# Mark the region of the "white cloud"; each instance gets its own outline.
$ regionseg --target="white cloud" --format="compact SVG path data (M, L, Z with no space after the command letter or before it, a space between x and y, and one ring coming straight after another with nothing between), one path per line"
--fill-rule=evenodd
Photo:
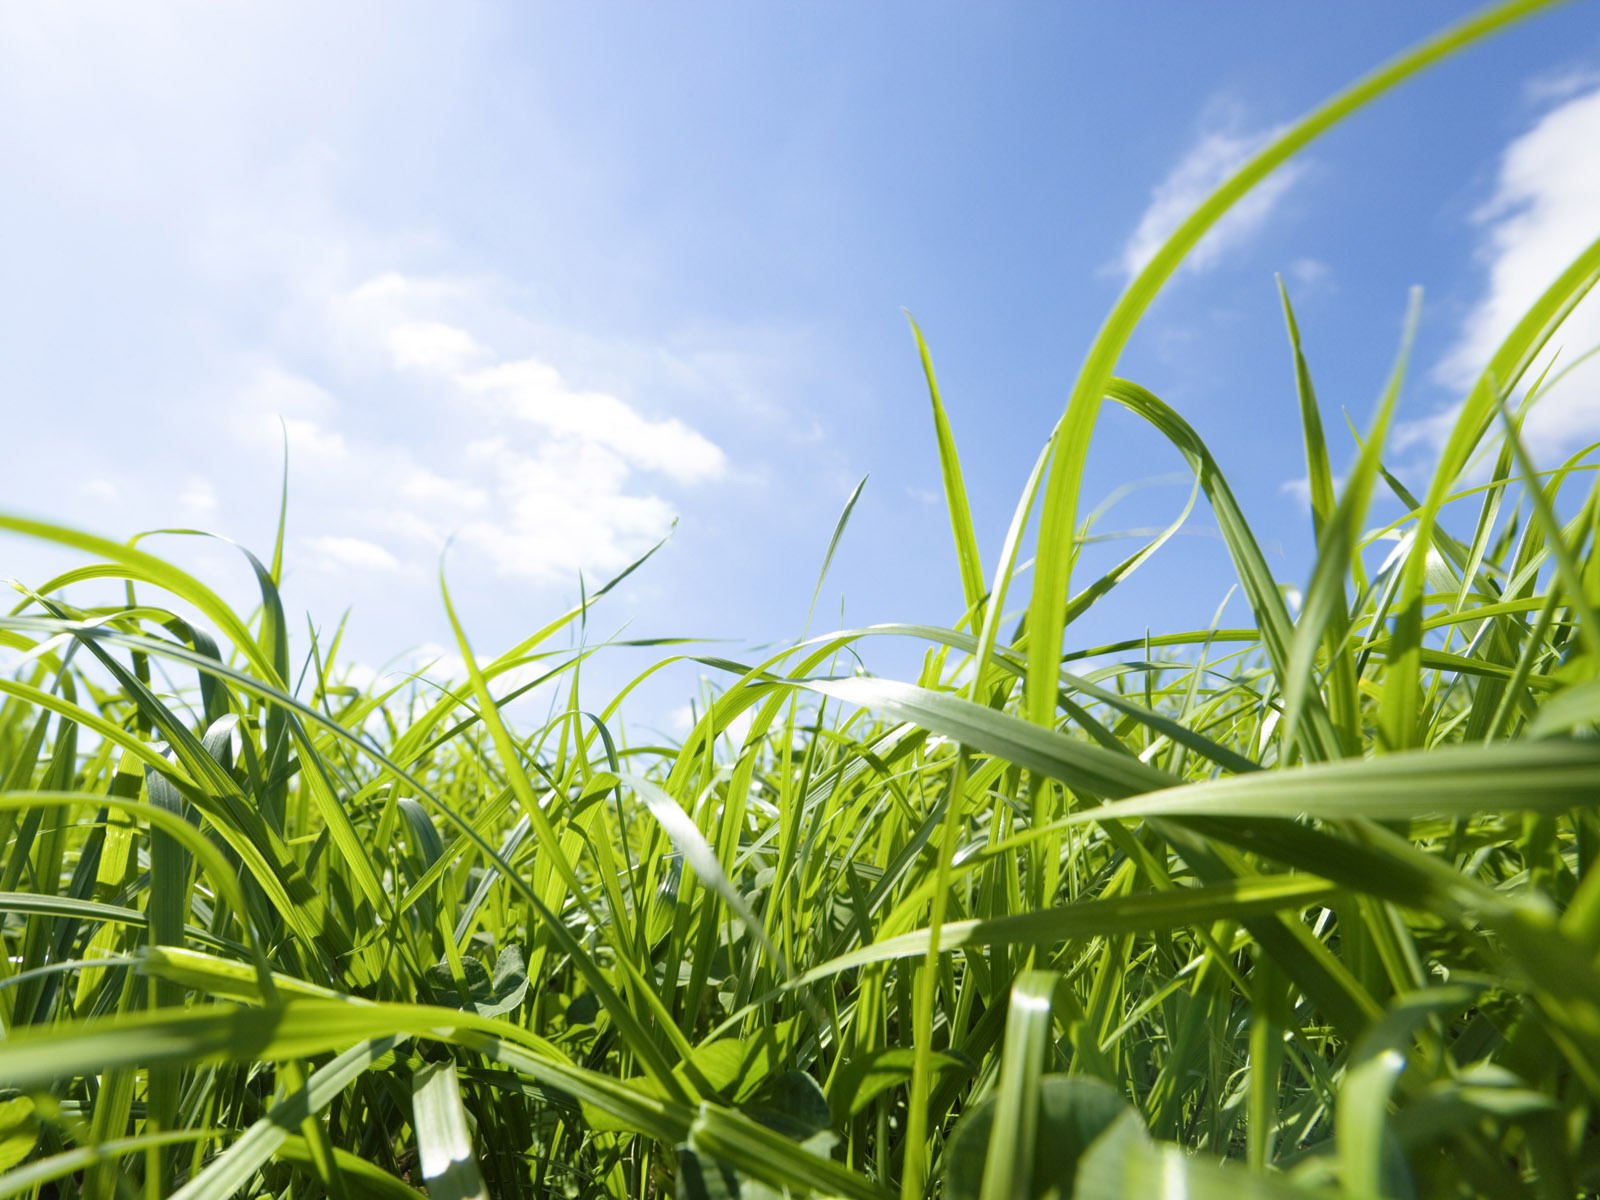
M1311 257L1300 257L1288 264L1287 273L1291 280L1307 290L1312 289L1326 282L1331 273L1331 267L1324 261Z
M1484 290L1465 316L1455 340L1434 372L1439 381L1461 393L1470 387L1506 334L1530 306L1600 231L1600 88L1568 99L1543 115L1529 130L1512 141L1502 154L1492 197L1474 216L1481 231L1478 254L1485 267ZM1600 437L1600 361L1590 360L1577 367L1536 404L1523 430L1534 458L1546 462ZM1550 345L1559 352L1558 369L1600 343L1600 298L1593 293L1572 312ZM1456 410L1452 408L1408 423L1396 430L1397 445L1437 446L1450 434ZM1530 382L1544 368L1541 362L1529 375Z
M339 463L349 458L350 449L342 433L325 427L314 420L298 418L283 418L280 428L287 438L290 455L294 460L325 464ZM267 417L259 426L269 434L274 433L271 417Z
M1203 135L1152 191L1150 202L1123 249L1116 268L1130 280L1146 265L1166 239L1199 204L1238 167L1279 133L1277 128L1248 135L1230 127L1213 130ZM1303 160L1285 164L1247 194L1206 235L1187 258L1185 266L1200 272L1214 266L1223 254L1248 240L1262 225L1278 203L1305 171Z
M406 370L447 375L483 365L492 357L481 342L495 335L484 328L501 324L508 315L501 296L502 282L490 279L406 273L392 267L368 275L353 284L349 275L309 289L304 297L307 321L316 324L315 335L348 367L376 371ZM391 257L400 251L386 248Z
M341 537L318 539L312 564L323 574L341 569L390 569L435 558L455 535L462 570L488 569L505 576L570 586L579 572L603 576L625 565L670 530L677 506L663 491L727 478L729 462L721 448L678 417L650 415L612 391L579 384L534 354L501 356L489 344L491 337L526 341L527 332L493 280L408 275L391 269L329 291L320 274L286 296L279 325L291 332L263 365L261 351L228 369L245 380L221 411L233 438L263 464L275 463L287 435L290 464L291 523L309 513L318 527L338 526ZM703 379L676 380L668 395L681 398Z
M1535 104L1545 104L1563 101L1579 93L1600 85L1600 70L1584 66L1563 68L1536 77L1525 84L1524 95L1528 101Z
M539 438L604 446L634 469L660 473L681 484L713 480L726 474L727 457L717 445L676 417L652 417L613 391L574 382L546 356L532 354L499 355L485 346L475 327L481 326L524 341L528 332L500 296L502 285L496 280L413 276L391 269L327 300L327 319L345 356L372 366L371 348L381 347L386 368L412 372L436 389L436 403L463 404L492 417L511 416L532 427ZM657 347L643 366L652 380L669 375L674 391L730 391L728 382L708 377L708 367L729 368L733 355L695 354L684 360Z
M275 366L270 366L258 371L241 390L238 397L238 405L254 416L267 415L314 420L325 420L337 410L337 402L329 392L309 379Z
M518 222L541 236L496 241L481 226L487 210L455 204L429 182L464 175L459 130L482 117L464 83L479 76L502 30L472 13L396 25L373 0L321 14L311 43L293 6L246 0L222 14L131 13L118 4L0 10L0 101L27 120L0 123L0 148L26 185L7 192L5 208L36 258L8 274L60 293L24 288L35 311L65 312L84 278L106 302L60 326L64 353L96 340L138 339L137 379L93 359L100 395L120 394L129 383L162 400L147 445L125 447L128 470L87 462L77 503L87 525L205 524L258 549L272 545L284 438L290 455L286 603L325 615L354 604L361 625L391 642L440 628L434 567L451 535L450 580L474 628L517 629L545 586L569 596L580 570L593 582L612 574L666 533L695 486L730 492L756 468L723 452L760 420L768 447L811 418L804 405L775 402L795 389L794 366L818 360L804 328L710 322L689 308L658 309L646 288L607 318L587 289L615 290L611 266L631 267L641 247L595 239L558 254L563 209L519 210ZM569 195L560 147L540 142L539 195ZM282 88L284 63L293 63L296 87ZM204 465L180 447L206 444Z
M1303 476L1285 480L1280 484L1279 493L1294 498L1300 507L1304 510L1309 510L1311 490L1309 478Z
M217 499L215 490L210 482L203 477L193 476L186 481L183 488L176 497L178 504L188 515L202 517L211 514L217 508Z
M169 322L196 326L194 370L162 415L189 433L218 439L207 477L188 479L187 464L158 500L191 520L215 514L219 494L256 513L288 439L291 529L313 534L310 567L371 572L429 560L458 532L460 568L570 585L576 572L610 573L667 533L685 487L726 477L727 457L686 411L703 398L732 396L730 349L694 331L678 345L636 344L610 355L607 330L538 327L533 316L549 306L520 279L461 275L451 229L430 226L437 207L419 190L374 224L368 179L394 164L385 138L401 134L420 162L443 153L461 89L451 85L480 69L494 23L456 14L432 27L390 28L379 4L359 3L327 17L313 46L304 46L304 23L274 4L244 4L219 19L57 10L0 14L0 99L39 118L0 129L0 142L48 211L65 210L62 226L100 224L159 260L202 306ZM294 95L280 87L282 62L295 63ZM123 495L154 490L119 477ZM587 338L586 353L564 353Z
M412 543L406 550L408 557L423 551L437 551L445 545L451 530L443 524L405 508L397 508L382 513L372 514L372 527Z
M297 415L285 416L293 464L307 459L315 490L336 482L337 518L387 555L412 559L422 550L437 552L452 533L461 547L484 557L500 575L569 583L578 572L606 573L621 567L669 531L675 506L656 492L659 481L686 486L718 479L726 474L727 458L718 446L676 417L652 417L612 392L576 385L551 363L530 355L500 358L468 324L514 329L490 282L411 276L389 270L329 296L310 296L297 323L324 334L327 349L349 368L344 377L359 395L344 400L285 370L266 371L240 403L241 429L254 438L267 433L263 408L276 399ZM357 424L357 409L378 402L388 410L376 424Z
M630 473L628 465L603 445L581 441L552 441L527 454L499 438L469 446L468 454L481 478L486 478L497 493L494 517L471 521L460 528L461 540L485 552L501 573L538 579L565 576L580 570L607 571L618 568L668 530L674 513L665 501L651 494L631 494L625 489Z
M399 484L399 491L408 499L432 509L441 507L463 510L481 510L489 504L489 494L481 486L467 481L445 478L427 467L418 465Z
M484 350L471 335L465 331L439 322L424 321L403 323L389 330L385 340L396 366L403 368L414 367L439 370L459 370L483 356Z
M571 388L552 366L528 357L464 376L460 381L467 389L505 405L509 411L548 435L571 439L581 444L603 446L631 465L664 473L681 482L718 478L727 465L723 452L714 444L676 419L650 420L613 395Z
M328 568L348 567L363 570L394 571L400 568L400 561L385 548L371 541L356 537L324 535L309 539L307 546L320 557L324 566Z
M348 459L350 451L343 434L331 427L339 412L339 403L331 393L313 381L276 365L254 369L229 406L231 431L238 440L246 444L272 447L274 456L280 453L286 437L291 461L320 468L332 468Z

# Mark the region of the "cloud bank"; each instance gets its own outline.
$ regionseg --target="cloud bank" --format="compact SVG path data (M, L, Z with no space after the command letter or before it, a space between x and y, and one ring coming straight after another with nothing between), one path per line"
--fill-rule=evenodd
M1492 195L1473 217L1478 231L1477 257L1483 265L1483 289L1469 308L1452 343L1435 370L1435 379L1459 393L1468 390L1516 321L1600 231L1600 86L1571 95L1572 80L1564 77L1560 87L1536 89L1532 93L1567 96L1506 147L1499 160ZM1525 425L1526 444L1544 466L1600 438L1600 359L1580 363L1538 402ZM1545 358L1529 375L1535 378L1553 353L1559 370L1600 343L1600 298L1592 292L1569 316L1556 335ZM1457 406L1397 428L1396 445L1436 447L1450 434Z
M570 581L578 572L603 573L620 568L668 531L675 513L661 486L686 487L722 479L728 458L717 445L676 417L656 417L611 392L575 385L552 364L532 356L502 357L459 323L492 301L472 282L418 278L387 271L331 298L319 323L365 395L386 390L407 395L406 416L373 423L371 402L349 405L311 378L276 365L262 371L240 397L238 435L253 441L286 429L292 462L306 467L311 488L336 506L338 530L311 540L319 563L385 572L437 554L448 538L484 556L500 575L543 581Z

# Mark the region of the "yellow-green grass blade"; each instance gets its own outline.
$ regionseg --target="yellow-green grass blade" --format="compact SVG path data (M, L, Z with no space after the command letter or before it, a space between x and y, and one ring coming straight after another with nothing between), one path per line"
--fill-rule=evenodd
M1349 610L1344 580L1356 558L1356 547L1376 480L1381 452L1398 400L1420 309L1421 291L1413 289L1401 349L1368 434L1332 514L1323 527L1316 563L1303 597L1301 613L1295 627L1283 680L1284 701L1283 738L1286 753L1293 753L1302 713L1312 695L1321 691L1315 673L1315 656L1320 648L1326 656L1329 675L1340 672L1336 664L1343 663L1343 702L1345 710L1340 756L1355 753L1359 747L1359 714L1355 707L1353 663L1345 650ZM1321 748L1314 737L1310 742L1314 756Z
M1342 890L1325 880L1307 875L1257 876L1228 883L1084 901L1055 908L946 923L936 933L941 954L999 945L1054 947L1122 933L1149 933L1329 904ZM880 940L827 961L800 975L795 985L809 984L872 964L925 956L936 931L923 929Z
M1074 1197L1078 1200L1380 1200L1380 1194L1298 1183L1282 1175L1256 1173L1239 1166L1193 1157L1183 1147L1168 1143L1150 1143L1142 1139L1116 1137L1113 1130L1092 1146L1079 1169Z
M849 495L832 533L821 564L808 607L802 635L809 629L821 591L854 509L862 494L868 480L863 476Z
M951 695L891 680L861 677L802 681L805 688L918 725L1061 782L1094 798L1129 796L1176 785L1177 779L1126 755L1113 752Z
M1293 359L1307 469L1308 494L1319 557L1329 538L1329 525L1336 509L1335 488L1318 402L1289 294L1280 276L1278 282ZM1352 753L1360 746L1361 720L1355 656L1335 641L1333 630L1349 623L1349 605L1343 603L1332 615L1329 632L1323 638L1328 663L1327 680L1329 716L1342 739L1344 752ZM1353 580L1358 592L1366 587L1366 574L1358 552L1348 555Z
M659 1075L670 1076L670 1067L588 954L522 878L514 873L470 822L437 799L424 784L355 734L274 688L180 647L95 629L95 639L145 646L151 650L229 679L236 687L289 708L309 723L325 727L425 796L466 836L472 839L477 849L507 873L508 882L543 912L545 926L587 975L594 990L607 1000L609 1009L647 1065L653 1065ZM524 774L514 767L521 760L493 704L484 704L484 718L511 767L509 778L544 845L558 851L558 839ZM223 822L219 828L238 852L260 858L248 839L240 840L233 827ZM556 854L553 859L565 869L566 882L578 896L584 893L570 864ZM288 917L301 920L301 907L283 891L279 909ZM465 656L482 697L488 696L486 679L474 666L468 646ZM211 760L203 754L196 759L204 768ZM233 783L221 777L229 788Z
M266 657L246 625L217 594L198 580L162 559L131 546L67 527L0 512L0 529L92 554L116 563L127 578L152 583L191 605L222 630L231 645L248 659L251 666L267 682L281 687L286 682L276 675L272 662Z
M295 1128L320 1113L361 1074L378 1066L405 1040L399 1037L387 1037L364 1042L345 1050L308 1076L301 1088L278 1101L267 1114L244 1131L200 1173L172 1194L171 1200L217 1200L234 1195L291 1139Z
M991 1137L985 1164L981 1200L1004 1200L1032 1193L1035 1144L1038 1134L1038 1085L1051 1044L1053 997L1061 978L1057 972L1032 970L1023 973L1012 985L1000 1073L995 1093L994 1127L1005 1135Z
M1247 775L1189 784L1105 804L1070 817L1075 823L1133 818L1203 816L1233 820L1268 817L1333 819L1361 817L1382 820L1474 816L1484 812L1543 811L1561 812L1591 801L1596 779L1600 777L1600 742L1546 740L1475 747L1451 747Z
M440 584L446 612L484 720L509 781L534 829L538 844L572 895L583 898L586 892L562 850L557 836L522 767L520 754L493 701L486 678L476 664L472 649L452 604L441 570ZM524 894L540 913L545 928L577 964L649 1074L674 1099L687 1099L662 1052L597 964L540 896L523 884ZM481 840L481 835L457 818L460 828ZM485 842L479 849L493 856L493 849Z
M57 1194L40 1190L70 1176L117 1164L128 1157L190 1144L216 1136L217 1131L210 1129L188 1129L114 1139L91 1145L82 1146L6 1169L0 1176L0 1200L9 1200L13 1197Z
M69 810L91 804L104 810L122 812L142 820L178 841L195 857L213 887L228 899L238 913L247 911L238 876L223 854L191 823L164 808L115 796L64 792L0 792L0 811L51 810ZM251 966L262 995L268 997L275 995L272 972L250 926L247 922L242 929L252 959ZM109 916L122 911L93 901L75 900L66 912L84 916ZM48 902L48 897L38 897L39 902Z
M1292 355L1307 469L1307 492L1317 543L1321 544L1325 527L1333 515L1336 502L1334 481L1317 398L1303 347L1298 323L1282 276L1277 276L1277 282Z
M428 1200L426 1195L354 1154L336 1147L332 1153L332 1165L337 1172L341 1186L347 1189L350 1195L365 1200ZM316 1163L314 1153L306 1138L298 1136L286 1137L277 1149L277 1156L284 1161L315 1167ZM217 1193L217 1200L221 1200L223 1193Z
M957 449L942 399L929 350L921 330L914 319L907 313L928 387L937 447L945 497L956 548L957 560L966 606L966 618L974 627L981 625L986 591L981 557Z
M1291 659L1295 629L1282 594L1242 510L1210 450L1189 423L1147 389L1124 379L1110 379L1105 388L1107 396L1152 424L1186 457L1211 505L1243 591L1258 623L1260 639L1278 678L1280 689L1286 689L1293 670ZM1319 761L1339 756L1339 741L1319 695L1309 695L1302 704L1306 738ZM1036 660L1030 656L1030 689L1037 674Z

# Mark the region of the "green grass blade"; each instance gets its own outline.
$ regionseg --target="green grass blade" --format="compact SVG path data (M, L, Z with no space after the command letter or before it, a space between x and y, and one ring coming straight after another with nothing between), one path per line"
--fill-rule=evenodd
M431 1200L487 1200L487 1193L478 1168L454 1065L447 1062L427 1064L413 1077L412 1100L422 1174Z
M991 1138L985 1168L981 1200L1004 1200L1032 1193L1035 1144L1038 1133L1038 1090L1046 1053L1051 1047L1052 999L1061 976L1051 971L1027 971L1012 984L1004 1048L995 1098L994 1126L1007 1136Z
M966 619L975 627L981 625L986 592L981 558L956 445L941 397L930 353L920 328L908 312L906 316L911 327L928 387L945 497L956 547L958 565L966 607Z

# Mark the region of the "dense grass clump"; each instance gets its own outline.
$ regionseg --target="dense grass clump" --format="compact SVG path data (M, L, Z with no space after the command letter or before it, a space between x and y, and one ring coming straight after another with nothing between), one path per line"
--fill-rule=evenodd
M967 607L951 628L887 627L832 633L752 663L703 658L727 683L680 746L630 743L614 713L579 705L573 609L494 660L478 662L451 611L469 676L454 690L349 687L335 645L292 645L277 592L283 556L254 560L260 603L249 617L148 549L11 516L0 527L83 552L87 564L29 590L0 622L0 641L21 655L0 696L0 1196L850 1197L1570 1196L1600 1189L1600 681L1600 504L1593 455L1541 470L1520 448L1521 421L1558 375L1532 377L1560 321L1600 275L1600 241L1589 247L1508 338L1468 397L1423 495L1408 493L1382 464L1400 368L1339 488L1286 296L1316 539L1315 568L1292 609L1201 436L1149 390L1113 375L1120 349L1163 280L1229 204L1311 138L1394 83L1539 4L1494 9L1374 74L1285 134L1198 211L1132 286L1099 334L987 582L938 388L933 413ZM1215 516L1255 623L1075 645L1069 626L1161 547L1162 537L1097 580L1077 579L1078 489L1096 413L1109 398L1182 452ZM914 683L837 673L859 642L887 635L922 638L929 651ZM538 725L502 711L524 689L554 680L571 700ZM1006 601L1034 512L1041 528L1029 596ZM126 584L125 603L83 608L72 597L106 578ZM1374 531L1366 513L1386 489L1405 515Z

